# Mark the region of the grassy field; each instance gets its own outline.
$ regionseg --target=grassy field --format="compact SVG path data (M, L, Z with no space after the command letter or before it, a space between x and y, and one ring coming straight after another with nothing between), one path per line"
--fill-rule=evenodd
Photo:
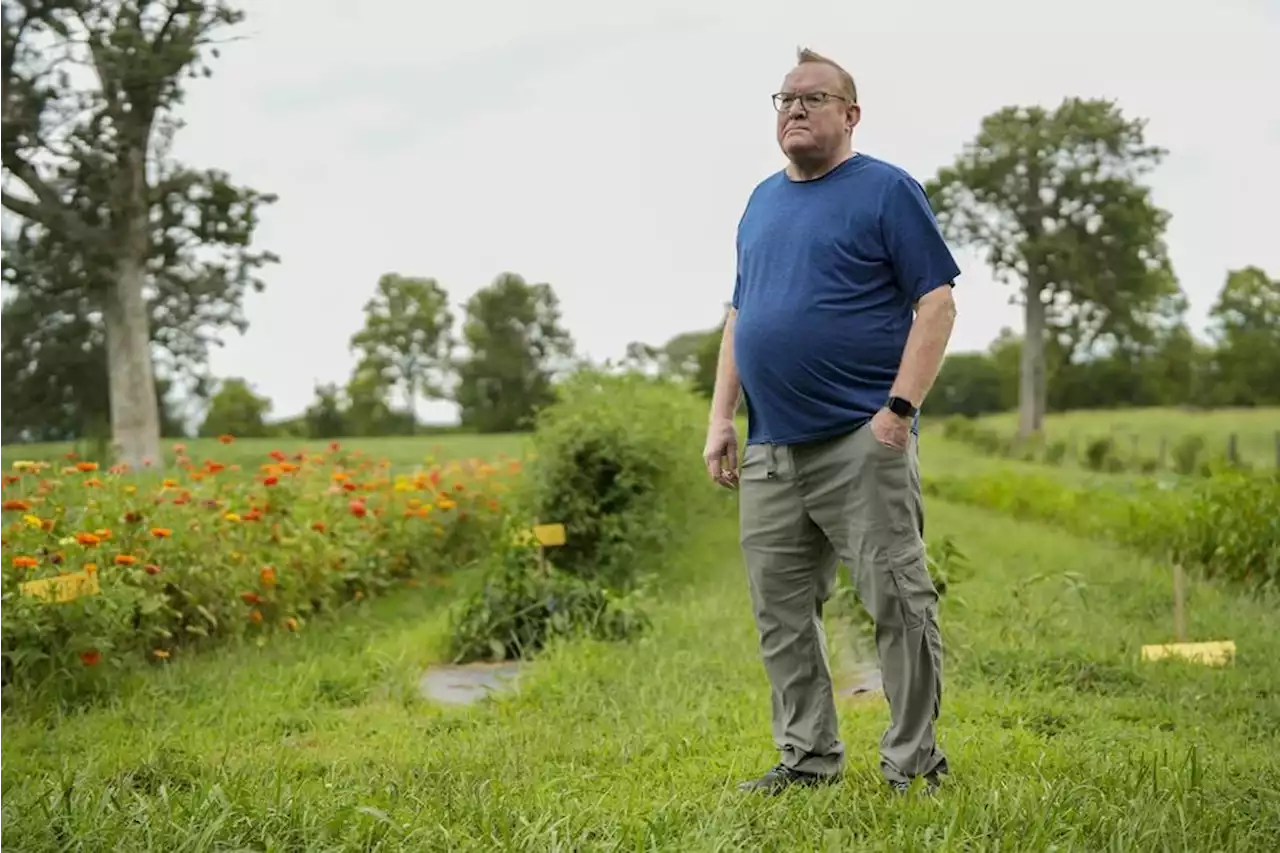
M1141 644L1170 640L1168 571L1125 552L1041 526L935 501L928 504L928 538L950 535L972 564L943 601L942 620L948 652L941 732L954 773L936 799L892 798L876 772L876 744L888 717L882 698L842 701L842 720L851 766L844 785L764 800L736 793L734 783L771 765L768 690L758 658L731 510L708 520L696 544L669 568L652 635L628 645L576 643L557 648L528 669L519 693L467 709L444 709L417 698L421 670L439 658L451 589L424 589L369 603L354 616L259 648L230 648L178 663L124 684L116 701L58 718L16 708L4 717L3 845L14 850L783 850L1273 850L1280 835L1280 749L1280 627L1275 603L1246 598L1222 587L1194 583L1189 596L1192 639L1232 638L1240 648L1236 663L1224 669L1137 662ZM995 463L966 455L962 447L929 439L921 452L926 474L974 470ZM833 650L839 670L853 663L853 645L839 640Z
M1280 435L1280 407L1196 411L1171 408L1143 408L1127 410L1078 411L1051 414L1046 417L1045 434L1048 440L1074 440L1081 445L1088 439L1109 436L1114 437L1119 452L1158 456L1162 439L1170 449L1180 440L1190 435L1203 435L1208 450L1214 454L1225 453L1230 435L1236 434L1239 458L1256 466L1273 466L1279 464L1277 442ZM1017 413L1013 412L983 418L979 421L1012 436L1017 430Z
M451 433L422 437L350 438L340 440L344 448L359 449L376 459L388 459L396 468L410 468L423 465L430 456L438 461L475 458L491 459L501 454L518 458L528 446L529 434L501 434L483 435ZM197 461L213 459L228 465L257 466L274 450L294 453L303 450L318 450L330 444L326 439L252 438L236 440L226 446L215 439L167 439L162 446L170 460L174 445L184 445L190 458ZM5 467L17 460L34 460L61 461L75 446L71 444L32 444L28 445L6 445L0 451Z

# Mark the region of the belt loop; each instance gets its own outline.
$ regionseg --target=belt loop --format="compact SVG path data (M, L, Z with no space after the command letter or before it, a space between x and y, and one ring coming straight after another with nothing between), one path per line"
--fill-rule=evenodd
M766 475L768 479L776 478L777 470L776 445L771 443L766 446L767 456L767 462Z

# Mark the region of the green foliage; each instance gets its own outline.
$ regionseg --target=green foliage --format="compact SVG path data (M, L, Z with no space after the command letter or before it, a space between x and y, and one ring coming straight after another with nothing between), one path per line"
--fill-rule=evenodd
M449 653L455 663L531 658L555 638L587 637L608 641L622 641L638 635L650 627L650 619L643 605L643 590L639 587L619 594L597 581L560 570L550 563L540 564L536 548L514 542L518 529L511 524L495 542L490 553L481 564L485 579L479 592L458 602L452 610Z
M439 398L443 396L452 345L451 331L453 323L446 292L435 279L408 277L390 273L379 278L374 296L364 306L365 324L351 339L351 346L366 362L379 364L388 385L400 391L407 412L413 413L420 398Z
M462 335L467 352L457 367L456 400L461 409L461 424L478 432L506 432L530 428L536 412L554 399L552 378L572 355L572 340L561 324L559 302L550 284L529 284L518 275L505 272L467 301Z
M271 409L271 400L256 393L245 379L239 378L230 378L222 381L210 401L206 416L199 430L199 435L203 437L215 437L223 435L246 438L267 436L269 430L265 420Z
M527 473L534 515L542 522L564 522L569 542L555 554L558 566L576 575L601 579L625 587L642 565L659 561L668 548L681 539L713 496L697 453L705 437L706 405L679 383L636 375L612 376L586 369L559 385L559 402L540 413L533 441L534 454Z
M1251 406L1280 402L1280 279L1272 279L1260 268L1249 267L1230 271L1218 299L1210 311L1211 332L1217 344L1212 359L1213 382L1207 384L1213 402L1219 405Z
M983 118L978 134L951 166L941 169L927 190L945 234L951 239L985 253L998 280L1016 283L1025 312L1028 351L1021 370L1029 371L1028 397L1019 399L1022 435L1039 430L1047 399L1046 348L1051 342L1062 364L1089 355L1101 344L1126 353L1143 352L1186 309L1169 262L1163 236L1169 215L1155 205L1143 178L1159 164L1165 151L1144 141L1145 121L1127 118L1112 101L1066 98L1054 111L1039 107L1006 107Z
M24 420L36 422L42 407L53 418L67 419L80 436L108 421L129 463L156 456L162 428L151 361L153 348L160 351L173 378L186 377L196 386L205 374L208 346L228 328L245 328L241 306L246 292L261 289L260 268L277 260L273 254L250 249L261 208L275 197L233 183L225 172L189 170L170 156L186 77L209 76L208 62L217 33L242 21L243 13L224 2L197 0L175 4L151 0L70 0L55 3L15 0L4 7L3 206L23 223L16 235L6 234L4 278L41 322L30 324L27 341L6 334L6 361L19 343L32 358L6 377L6 429L10 414L9 380L17 382L13 404ZM61 393L42 396L32 389L60 384ZM90 70L73 78L68 69L77 66ZM104 382L112 402L102 404Z
M549 569L540 569L528 548L502 546L488 565L484 588L461 603L454 613L452 654L459 660L513 658L535 653L549 637L578 634L617 639L632 636L648 624L641 597L647 582L713 504L715 492L706 481L696 453L704 437L705 405L683 383L631 373L616 376L585 369L561 383L557 402L540 413L518 505L536 523L564 523L567 543L548 551Z
M1179 561L1210 576L1221 577L1255 588L1280 586L1280 473L1256 474L1224 470L1209 478L1189 480L1174 486L1149 480L1121 485L1071 486L1049 476L1006 473L966 478L929 479L925 483L926 493L948 500L979 505L1025 519L1056 523L1079 535L1110 539L1161 559Z

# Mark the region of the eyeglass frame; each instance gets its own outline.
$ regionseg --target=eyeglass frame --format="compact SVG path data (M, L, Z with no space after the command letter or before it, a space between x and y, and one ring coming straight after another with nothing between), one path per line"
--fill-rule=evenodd
M789 111L795 100L799 100L807 113L825 106L830 100L839 100L853 106L859 106L857 101L841 95L821 91L819 92L797 93L778 92L770 96L777 113L783 113ZM820 101L812 106L805 103L805 98L820 97ZM788 97L794 99L791 104L783 106L779 100Z

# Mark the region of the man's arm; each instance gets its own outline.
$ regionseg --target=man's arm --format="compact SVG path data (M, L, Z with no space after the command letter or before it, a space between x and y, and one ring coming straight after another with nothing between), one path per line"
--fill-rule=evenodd
M897 376L891 390L891 395L906 399L918 408L922 406L938 375L956 316L956 308L951 285L942 285L926 293L916 304L916 314L907 340Z
M710 416L712 422L728 420L732 421L737 411L741 390L740 380L734 360L733 349L737 309L730 308L725 321L718 357L716 374Z

